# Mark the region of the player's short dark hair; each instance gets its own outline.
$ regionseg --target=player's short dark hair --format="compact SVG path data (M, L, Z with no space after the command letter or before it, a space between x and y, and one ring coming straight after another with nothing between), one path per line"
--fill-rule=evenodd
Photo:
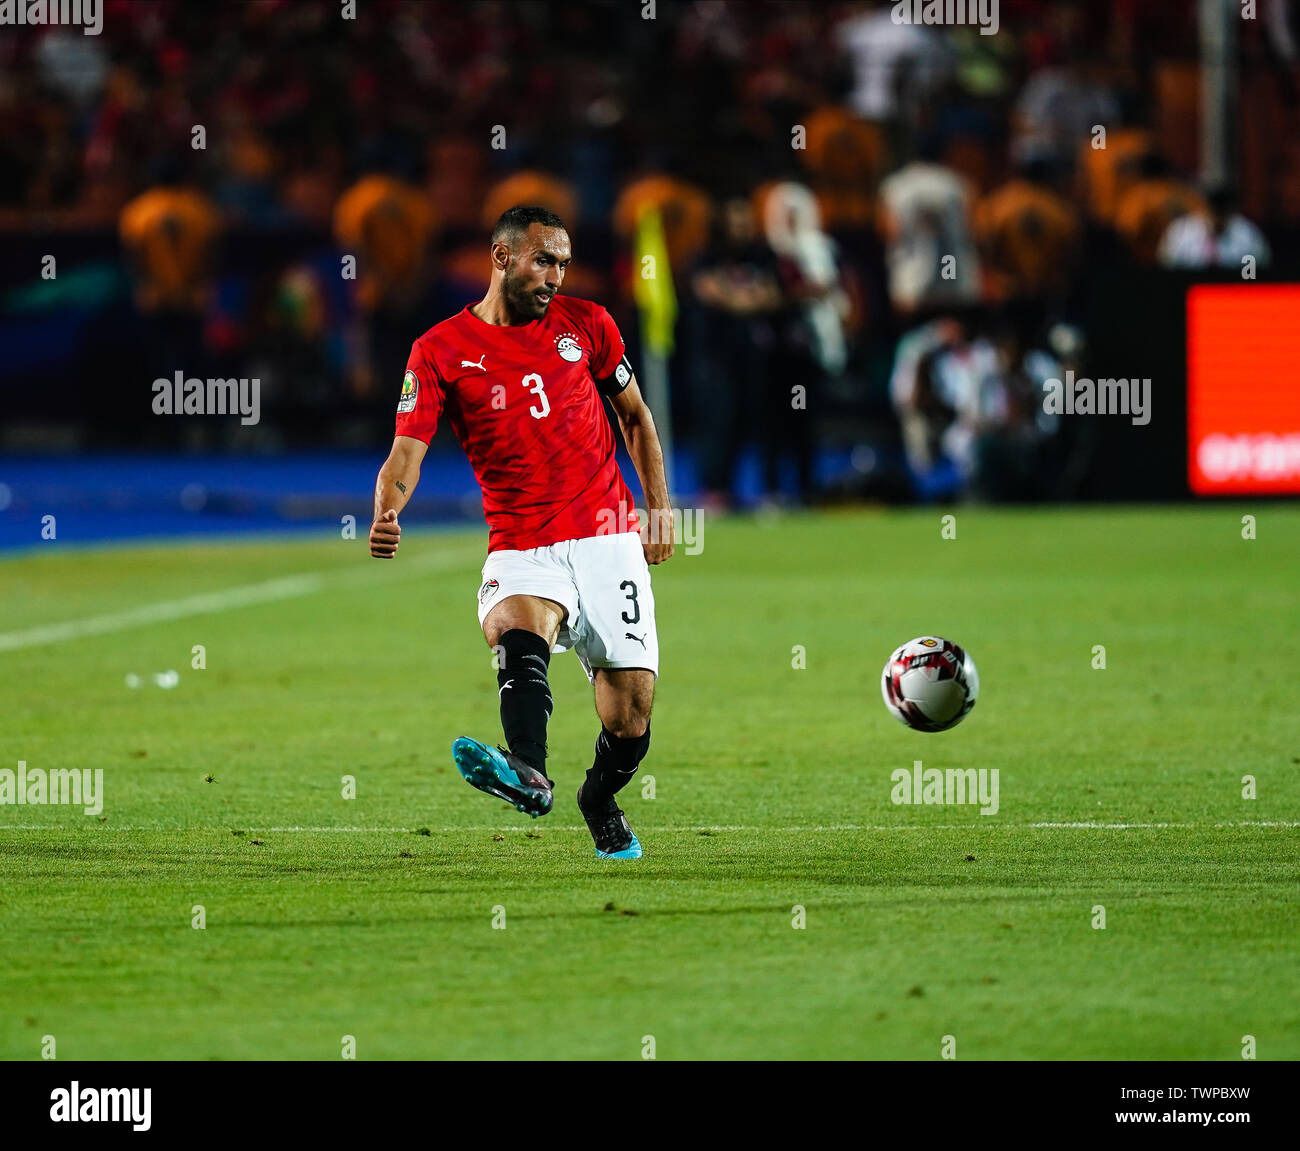
M568 230L558 215L549 209L535 205L517 205L508 209L499 217L492 231L491 239L493 243L504 242L513 246L532 224L541 224L547 227Z

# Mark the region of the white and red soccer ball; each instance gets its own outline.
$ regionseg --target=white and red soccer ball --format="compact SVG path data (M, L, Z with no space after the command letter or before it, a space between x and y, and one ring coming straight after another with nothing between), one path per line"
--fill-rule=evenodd
M881 679L882 696L888 709L900 722L917 731L936 732L954 727L971 711L979 695L979 676L973 660L961 647L945 639L927 636L914 639L895 650L884 667Z

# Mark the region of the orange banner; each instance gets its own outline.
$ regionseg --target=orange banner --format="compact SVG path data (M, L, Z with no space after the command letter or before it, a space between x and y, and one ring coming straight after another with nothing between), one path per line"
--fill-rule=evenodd
M1199 495L1266 492L1300 492L1300 285L1203 285L1190 288L1187 299L1188 360L1188 447L1189 485Z

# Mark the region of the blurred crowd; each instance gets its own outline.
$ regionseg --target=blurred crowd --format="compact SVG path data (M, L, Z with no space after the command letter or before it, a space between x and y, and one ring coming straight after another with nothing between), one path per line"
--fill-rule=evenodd
M259 376L265 415L258 428L196 425L191 446L324 446L383 442L411 340L482 293L487 279L486 230L513 203L545 204L569 223L576 253L564 290L606 303L636 350L635 241L647 207L661 220L679 311L670 363L673 431L692 451L702 498L721 507L739 501L739 461L750 451L764 500L815 502L844 484L817 465L823 448L845 448L860 483L900 497L940 498L966 492L1010 500L1068 493L1069 464L1041 402L1043 381L1088 364L1079 295L1096 260L1197 269L1270 262L1269 230L1300 223L1296 4L1269 0L1241 32L1240 160L1231 179L1200 184L1198 6L1185 0L1001 0L999 32L894 23L891 4L658 0L651 20L638 3L362 0L345 20L338 0L192 4L174 0L104 0L104 32L7 28L0 37L0 232L49 238L50 251L97 251L85 237L113 233L120 280L65 274L41 297L53 311L72 300L80 317L54 371L97 371L96 394L76 409L94 423L94 442L147 443L165 433L111 394L159 376ZM5 301L30 310L30 287L16 283Z

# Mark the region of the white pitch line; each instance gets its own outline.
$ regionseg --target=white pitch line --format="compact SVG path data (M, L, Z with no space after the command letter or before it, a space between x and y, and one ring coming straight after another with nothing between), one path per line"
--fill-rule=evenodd
M0 652L47 645L85 637L98 635L261 603L296 597L319 591L324 584L320 575L299 575L228 589L222 592L206 593L99 615L0 634Z
M79 619L44 625L0 634L0 653L122 631L128 629L308 595L325 590L332 584L344 585L371 581L379 576L379 569L359 566L346 569L288 576L210 593L203 593ZM409 561L387 578L397 578L470 562L472 557L466 550L452 552L433 552Z
M1051 823L1044 822L949 825L874 825L842 824L774 827L750 825L696 825L651 827L646 830L670 833L709 832L759 832L796 833L856 831L877 832L971 831L985 829L1092 830L1190 829L1267 828L1300 828L1300 821L1238 821L1214 823L1097 823L1093 822ZM71 831L82 830L163 833L190 832L231 832L230 826L200 826L182 827L114 825L95 826L16 824L0 826L0 831ZM416 833L423 828L390 826L310 826L248 827L240 829L252 834L295 833L346 833L361 834ZM430 834L446 834L460 832L494 832L585 831L585 825L561 825L548 823L538 826L492 825L469 825L428 827Z
M1136 823L1066 822L1059 823L1049 822L1032 823L1023 826L1044 829L1150 829L1183 828L1268 827L1293 828L1300 827L1300 821L1229 821L1213 823L1190 823L1168 822Z

